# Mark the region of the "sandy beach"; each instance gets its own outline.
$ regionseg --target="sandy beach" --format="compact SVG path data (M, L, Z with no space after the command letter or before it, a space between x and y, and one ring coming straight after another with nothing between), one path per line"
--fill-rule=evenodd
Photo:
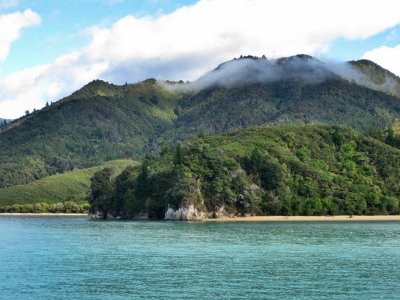
M351 216L347 215L338 215L336 216L260 216L223 218L213 219L204 219L199 221L206 222L278 222L297 221L301 222L314 221L400 221L400 215L375 215L371 216L365 215L355 215ZM0 213L0 217L3 216L52 216L56 217L73 216L88 216L88 214L82 213Z
M400 215L380 215L368 216L364 215L360 216L356 215L351 216L347 215L340 215L336 216L262 216L240 217L229 218L211 219L204 219L203 222L265 222L298 221L400 221Z
M84 213L0 213L0 216L56 216L54 217L61 216L88 216L88 214Z

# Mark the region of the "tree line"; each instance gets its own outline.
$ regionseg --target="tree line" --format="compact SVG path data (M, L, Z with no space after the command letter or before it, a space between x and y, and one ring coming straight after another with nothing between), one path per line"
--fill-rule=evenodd
M125 218L144 216L152 218L163 218L167 209L193 205L200 210L208 212L212 216L222 208L227 215L324 215L351 214L399 214L399 197L400 193L399 176L399 151L349 129L326 126L304 126L300 128L288 127L264 127L242 130L228 134L193 139L184 144L164 148L158 156L147 156L140 167L129 167L113 180L111 180L112 169L101 170L92 177L90 204L93 212L97 211L102 212L105 218L108 214Z

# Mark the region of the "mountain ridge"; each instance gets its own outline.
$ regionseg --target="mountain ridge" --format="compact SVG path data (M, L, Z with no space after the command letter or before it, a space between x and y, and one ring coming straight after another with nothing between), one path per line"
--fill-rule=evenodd
M172 82L149 79L135 84L115 85L99 80L93 81L70 95L40 110L35 111L0 128L0 187L26 183L59 172L94 166L104 161L116 159L139 159L166 144L172 143L200 133L208 134L225 132L237 128L265 124L343 124L368 133L369 129L383 130L400 119L400 99L390 92L386 93L360 85L335 73L333 67L309 56L300 55L271 61L265 58L245 57L224 63L194 82ZM244 74L247 79L237 84L227 84L229 80L241 80ZM381 72L379 68L365 68L364 72ZM386 77L394 74L383 72ZM377 74L369 76L379 78Z

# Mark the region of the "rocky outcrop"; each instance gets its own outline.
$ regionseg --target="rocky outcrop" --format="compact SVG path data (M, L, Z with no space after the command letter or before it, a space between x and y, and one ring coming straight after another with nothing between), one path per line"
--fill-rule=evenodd
M169 206L167 211L166 211L164 219L166 220L183 221L192 221L201 220L207 218L207 213L201 211L194 207L194 205L190 205L186 207L180 207L180 208L176 210L170 207Z
M197 208L193 205L189 205L187 206L182 206L177 209L175 209L169 206L165 213L164 220L179 221L199 221L204 219L213 218L211 219L220 218L232 218L236 215L228 213L225 205L223 205L210 212ZM142 220L150 220L149 216L147 212L142 212L134 217L125 215L114 215L108 212L106 219L111 220L123 220L127 219ZM104 219L103 213L101 211L97 211L90 214L90 219Z
M233 217L233 215L229 214L226 209L225 205L222 205L222 206L215 210L211 212L208 212L208 218L222 218Z
M205 211L198 209L193 205L188 206L178 208L180 209L174 209L169 206L167 211L166 211L164 219L166 220L181 221L198 221L203 219L212 218L212 219L219 218L230 218L236 216L227 212L225 204L211 212Z

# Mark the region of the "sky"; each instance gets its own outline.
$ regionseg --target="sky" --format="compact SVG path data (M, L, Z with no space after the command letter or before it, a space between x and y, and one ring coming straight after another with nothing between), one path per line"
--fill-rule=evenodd
M72 93L94 79L100 79L116 84L133 83L152 77L159 79L180 80L195 80L221 63L242 55L266 55L269 59L303 53L312 55L322 60L338 62L365 58L375 62L399 76L400 72L400 1L394 0L184 0L0 0L0 118L16 118L24 115L26 110L40 109L48 102L53 102Z

